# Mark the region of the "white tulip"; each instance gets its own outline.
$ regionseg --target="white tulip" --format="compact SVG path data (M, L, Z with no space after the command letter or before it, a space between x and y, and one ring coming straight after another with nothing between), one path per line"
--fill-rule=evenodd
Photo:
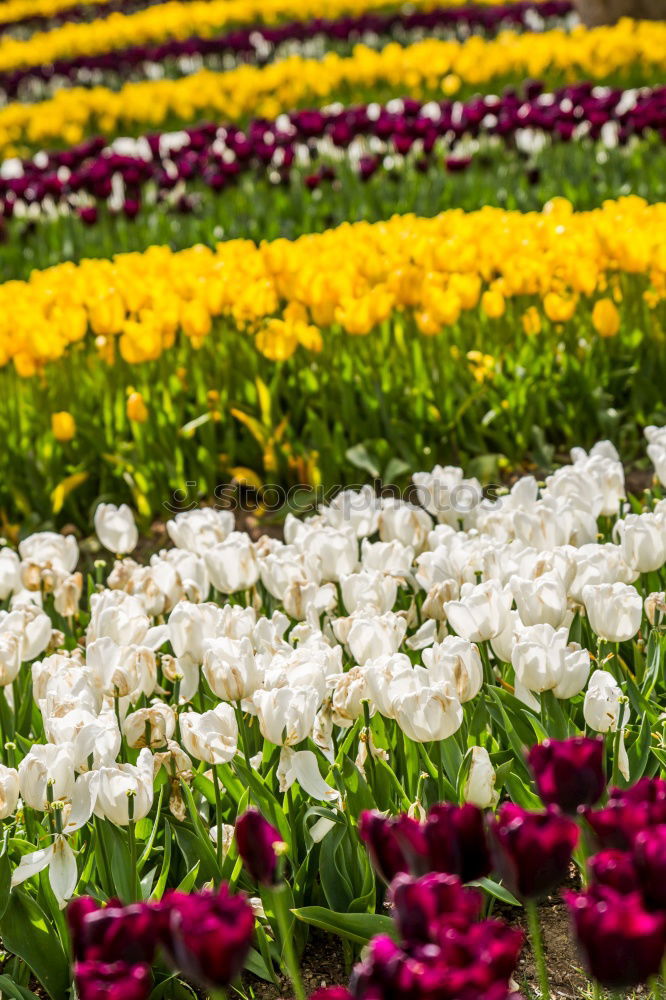
M366 677L365 668L357 666L333 679L335 683L332 690L331 709L334 724L346 728L363 715L363 701L370 701ZM374 712L374 706L370 705L371 712Z
M460 589L456 581L451 580L434 584L429 588L421 609L422 616L426 619L431 619L441 622L446 621L446 616L445 605L449 602L455 600L459 597Z
M582 596L585 608L593 631L604 640L612 642L622 642L634 637L641 626L643 603L640 595L633 586L621 583L588 585L583 588Z
M659 482L663 486L666 482L666 442L661 441L649 444L647 448L647 453L654 467L656 476Z
M257 666L251 642L247 637L237 640L223 637L207 640L204 644L203 673L214 694L223 701L238 702L250 697L262 683L262 675Z
M463 793L464 800L482 809L494 808L498 801L499 795L495 789L496 775L487 750L483 747L473 746L471 761Z
M477 585L466 584L462 587L460 600L446 603L445 609L449 622L457 634L471 642L481 642L493 638L501 633L508 623L511 603L511 596L504 591L497 581L491 580Z
M619 582L630 583L638 577L639 573L627 565L624 559L621 546L607 543L605 544L587 544L574 551L574 556L576 564L576 572L575 577L569 588L571 598L578 603L583 603L583 590L585 586Z
M116 716L113 709L106 710L98 716L81 706L73 707L62 715L44 715L45 734L49 742L56 744L71 744L74 766L79 773L89 771L92 757L92 770L115 762L121 746L121 737Z
M342 576L354 573L358 565L358 543L354 529L350 527L336 529L325 526L306 531L298 543L303 553L307 577L311 579L317 579L327 583L339 581Z
M183 600L175 607L168 619L169 639L175 655L179 658L187 655L197 664L201 664L203 660L205 641L216 637L221 624L221 609L216 605L211 603L195 604Z
M644 605L645 613L648 620L652 626L662 627L661 626L666 616L666 592L652 592L645 598Z
M10 612L0 611L0 635L12 634L19 639L19 658L23 663L34 659L46 649L51 639L52 627L49 617L38 606L31 604L25 604L19 607L14 607Z
M366 611L380 615L391 610L395 602L397 594L397 580L378 571L365 571L343 576L340 581L343 601L347 613L351 614L357 610Z
M509 581L522 623L527 626L545 623L557 628L563 624L567 614L567 594L563 581L556 573L546 573L533 579L529 579L513 576Z
M477 479L464 479L462 468L450 466L443 467L438 465L429 473L414 473L412 480L417 489L418 502L441 523L457 526L461 520L466 528L474 524L478 510L483 500L483 493L481 485Z
M78 561L79 555L78 545L74 536L70 535L65 536L54 532L39 532L29 536L19 543L19 554L23 563L34 564L42 569L54 569L66 574L74 572Z
M167 595L169 606L166 610L171 610L181 598L195 603L199 603L207 600L210 588L210 582L204 559L196 554L181 548L175 548L168 550L163 550L151 557L151 566L156 571L155 578L162 591ZM167 589L162 575L167 565L176 571L182 593L176 600L175 590Z
M490 640L490 644L494 654L497 659L506 663L510 663L513 649L518 636L524 629L517 610L511 610L508 615L507 621L504 629Z
M399 676L412 673L413 668L409 657L403 653L396 653L367 661L365 665L366 684L370 698L380 714L387 718L392 718L391 683Z
M134 748L148 747L152 749L161 749L171 740L175 732L176 724L176 714L172 706L159 702L155 702L148 707L137 710L126 717L123 724L123 729L128 745Z
M98 787L95 811L98 816L109 820L116 825L127 826L130 821L130 808L132 813L131 817L135 822L143 819L149 812L152 806L154 793L153 758L149 749L143 748L140 752L136 765L125 763L100 768L98 772ZM130 797L133 805L130 807Z
M408 577L414 557L414 548L410 545L405 546L397 540L386 542L381 541L372 543L365 539L361 542L361 560L363 568L369 570L376 570L399 579Z
M405 636L407 625L405 618L392 612L388 612L380 616L367 615L362 612L358 612L345 619L337 619L333 624L335 635L341 641L345 642L357 663L363 664L372 659L397 652Z
M185 749L192 757L213 765L226 763L233 759L238 747L238 729L235 714L232 705L221 703L215 709L201 714L194 712L183 712L180 717L180 730L182 742Z
M63 618L70 618L78 614L83 584L83 578L81 573L77 572L69 575L61 579L56 586L54 590L54 603L55 609Z
M335 496L328 507L320 507L320 513L325 523L337 529L353 528L357 537L363 538L373 534L377 531L381 502L370 485L362 486L361 491L342 490Z
M429 533L432 528L432 520L429 514L421 507L393 498L387 498L382 501L382 508L379 519L379 533L381 541L388 542L395 540L406 546L411 546L418 552L425 548Z
M107 503L101 503L96 508L94 518L95 531L102 545L109 551L117 555L126 554L134 550L138 542L138 532L132 511L125 503L119 506Z
M589 673L589 654L575 644L567 645L568 628L556 629L547 624L524 627L518 635L512 653L511 661L519 684L530 691L539 693L550 690L559 698L571 698L583 688Z
M13 593L21 590L21 582L20 563L19 558L16 552L6 546L0 548L0 600L4 601Z
M612 675L604 670L595 670L592 674L584 700L583 711L586 724L592 729L597 732L605 733L610 731L615 732L619 726L624 726L628 723L630 711L627 699Z
M233 512L205 507L189 511L181 512L166 524L167 531L175 546L179 549L183 549L202 557L217 544L225 540L234 529L235 521Z
M253 697L261 732L264 738L275 745L286 746L295 746L311 735L320 698L317 691L312 688L294 688L284 687L269 691L265 690L257 690Z
M59 745L45 744L34 744L19 764L18 770L20 793L27 806L40 811L47 811L50 801L70 801L73 793L75 781L74 764L74 748L70 742Z
M432 676L432 683L449 683L460 701L464 703L474 698L480 690L483 682L483 667L478 647L467 640L456 636L446 636L442 641L423 651L422 656L423 662Z
M614 525L621 542L623 558L629 566L641 573L646 573L660 569L666 561L666 517L652 513L630 514Z
M19 782L18 773L14 768L10 768L0 763L0 820L6 819L14 814L17 806L19 794Z
M21 639L14 633L9 631L4 633L0 633L0 686L4 687L12 683L18 675L21 663Z
M165 626L150 626L150 621L140 600L122 591L106 590L100 593L92 594L90 600L91 616L87 631L87 645L99 638L108 637L120 646L141 645L156 649L168 639L168 632Z
M248 535L238 532L233 532L223 541L218 543L205 553L206 566L213 586L223 594L231 594L252 588L259 578L259 565L255 549Z
M428 672L422 668L416 668L410 676L405 674L398 677L391 683L390 697L393 717L407 737L417 742L426 742L445 739L454 734L462 725L463 709L449 684L429 683Z

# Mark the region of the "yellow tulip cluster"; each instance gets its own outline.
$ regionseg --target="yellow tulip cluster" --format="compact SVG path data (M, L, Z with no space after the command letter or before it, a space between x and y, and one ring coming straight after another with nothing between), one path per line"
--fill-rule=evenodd
M49 18L72 7L85 6L91 4L105 4L110 0L5 0L0 9L0 24L8 24L25 19L36 17Z
M219 244L214 250L199 245L177 253L164 246L116 256L113 260L84 260L78 265L68 262L0 286L0 364L13 363L21 376L34 375L87 337L97 350L88 354L112 364L119 357L130 364L154 360L173 345L181 330L196 349L210 336L223 335L223 326L214 327L214 317L223 317L254 340L259 351L271 360L285 360L299 347L321 351L326 328L336 324L350 335L365 335L397 311L411 313L421 334L433 335L457 321L464 311L480 309L490 324L498 320L514 297L531 297L533 302L519 305L526 335L538 335L542 316L555 323L567 323L588 295L595 301L591 323L600 336L613 336L618 330L621 275L642 276L638 286L650 308L666 299L666 203L651 205L636 197L627 197L588 212L575 213L567 200L555 199L540 213L509 212L489 207L468 214L455 209L428 220L405 214L385 222L346 224L322 233L260 244L240 239Z
M272 117L305 101L322 102L334 94L363 91L378 85L387 85L402 93L451 93L462 81L475 86L508 74L538 78L549 71L602 79L617 71L640 66L648 77L666 69L666 23L622 21L615 26L536 33L503 32L491 41L476 35L463 42L430 39L405 47L392 43L379 52L359 44L348 58L329 52L321 61L295 56L261 68L246 65L227 72L201 71L181 79L127 83L119 92L99 87L62 90L49 100L35 105L13 103L0 111L0 152L13 152L27 141L37 144L59 140L75 144L90 127L108 134L119 128L157 127L173 115L185 123L206 114L232 120L248 114Z
M67 24L57 29L33 34L28 40L20 41L9 38L0 41L0 70L39 65L59 59L98 54L122 47L185 39L195 35L210 36L229 26L244 24L272 24L290 19L301 20L323 16L320 0L186 0L182 2L172 0L131 14L114 13L109 17L82 24ZM333 18L347 14L359 14L388 7L387 0L327 0L325 17ZM25 0L12 0L3 7L43 7L50 13L79 1L76 0ZM438 6L453 6L460 0L413 0L410 6L417 9L431 9ZM491 5L497 0L476 0L482 4ZM4 9L0 20L4 19Z

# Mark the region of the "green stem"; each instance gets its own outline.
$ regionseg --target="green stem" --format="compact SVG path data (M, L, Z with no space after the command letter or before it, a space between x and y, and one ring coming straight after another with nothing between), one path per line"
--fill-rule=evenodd
M274 911L280 935L283 954L286 968L294 990L295 1000L305 1000L305 993L301 978L293 941L293 933L286 904L284 887L279 886L271 890L271 896Z
M223 857L222 809L221 796L219 777L217 771L217 765L213 764L212 770L215 799L216 827L217 834L216 839L216 854L218 865L221 870Z
M525 903L530 938L540 987L541 1000L550 1000L549 982L537 905L532 899Z
M137 867L137 857L135 827L135 822L133 818L134 808L134 798L131 794L128 798L128 811L129 815L128 830L130 865L131 876L133 885L132 902L139 900L141 896Z
M375 763L372 751L370 721L370 709L368 701L363 701L364 727L364 733L366 744L368 773L370 780L370 787L374 794L376 783Z
M445 800L444 779L444 766L443 743L440 739L437 743L438 753L437 784L438 794L438 798L441 803Z

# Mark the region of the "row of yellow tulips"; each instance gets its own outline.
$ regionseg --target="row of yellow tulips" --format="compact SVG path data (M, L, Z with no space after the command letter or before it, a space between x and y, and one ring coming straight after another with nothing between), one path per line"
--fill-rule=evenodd
M598 299L592 319L599 335L612 337L620 328L621 274L640 275L645 302L653 308L666 298L666 203L651 205L632 197L606 203L600 210L576 213L564 198L549 203L543 213L519 213L487 208L474 212L449 211L430 219L399 215L387 222L346 224L323 233L262 244L239 240L219 244L215 250L200 246L176 253L163 246L102 260L67 263L0 286L0 363L13 362L20 375L31 376L66 353L73 344L89 338L103 359L112 363L117 353L129 364L155 360L172 346L180 329L197 348L210 334L215 316L224 316L255 339L258 350L271 360L285 360L301 345L313 351L322 350L322 330L336 324L350 335L365 335L399 309L411 311L422 334L433 335L457 321L462 311L480 308L489 319L502 317L508 299L524 297L524 332L538 335L543 314L552 322L568 322L582 296Z

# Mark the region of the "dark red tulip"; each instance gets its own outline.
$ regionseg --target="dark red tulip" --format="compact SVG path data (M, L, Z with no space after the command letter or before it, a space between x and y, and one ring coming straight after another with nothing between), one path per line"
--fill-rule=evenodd
M276 845L282 845L282 838L278 831L266 821L257 809L250 808L236 821L235 834L239 853L247 870L259 884L274 885L277 880L278 855Z
M666 825L662 824L642 831L635 838L633 854L633 861L644 899L648 907L666 911Z
M397 833L395 821L387 818L375 811L364 811L359 818L358 831L361 839L367 846L371 861L376 871L386 883L390 883L397 874L410 871L408 856Z
M251 907L243 896L230 894L228 887L223 883L218 891L206 891L189 895L177 892L167 894L161 904L162 914L168 916L168 929L163 930L162 944L171 964L205 989L224 987L237 977L243 967L254 931L254 917Z
M644 983L659 972L666 945L666 917L661 913L651 913L646 910L638 893L624 895L608 887L595 885L580 893L569 892L565 896L572 919L575 935L588 973L603 986L614 991L632 989Z
M552 808L542 813L531 812L513 804L505 804L490 822L491 846L494 868L508 889L521 900L536 900L542 898L566 880L572 855L578 839L578 828L574 821Z
M103 907L98 906L95 901L85 899L72 901L68 909L68 918L76 955L88 960L110 963L122 961L133 965L148 964L152 962L157 944L158 932L153 910L149 904L141 903L124 906L114 901Z
M434 805L430 810L424 828L424 835L429 863L431 870L448 872L459 876L463 882L473 881L488 874L491 868L491 862L483 812L477 807L469 803L462 806L445 803Z
M580 806L592 806L600 800L606 786L604 766L604 743L602 738L577 737L561 741L548 739L532 747L526 759L533 774L539 796L546 805L556 805L566 813L575 813Z
M592 879L595 884L606 886L624 894L638 891L639 887L635 868L630 852L613 849L606 849L590 858L588 864Z
M82 961L75 965L74 973L78 996L82 1000L147 1000L152 990L152 979L149 965L131 965L121 961L109 964L99 961Z
M466 927L478 917L482 903L481 894L473 890L464 888L456 876L437 872L416 878L403 874L398 875L391 884L391 897L395 910L395 920L401 938L409 945L435 940L443 927L458 926Z

